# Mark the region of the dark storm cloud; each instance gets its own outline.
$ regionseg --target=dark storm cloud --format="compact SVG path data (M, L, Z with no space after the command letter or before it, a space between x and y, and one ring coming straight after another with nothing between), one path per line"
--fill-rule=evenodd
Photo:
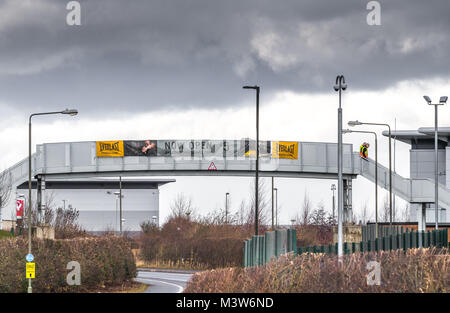
M424 79L449 76L450 8L448 0L416 1L381 1L381 26L367 26L366 0L345 1L303 0L290 1L244 0L158 0L144 1L92 0L80 1L82 8L82 26L66 26L66 0L40 0L28 1L0 0L0 101L25 109L75 105L86 113L103 113L109 110L135 112L171 107L178 108L231 106L251 96L240 89L244 83L260 83L266 95L278 90L292 90L298 92L330 92L335 74L344 73L352 89L381 89L406 79Z

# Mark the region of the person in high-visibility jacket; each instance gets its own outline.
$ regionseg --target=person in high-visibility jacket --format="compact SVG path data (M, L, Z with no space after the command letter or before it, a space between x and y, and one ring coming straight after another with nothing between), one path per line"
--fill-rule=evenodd
M366 159L367 161L368 155L368 149L370 145L366 142L364 142L360 147L360 154L361 158Z

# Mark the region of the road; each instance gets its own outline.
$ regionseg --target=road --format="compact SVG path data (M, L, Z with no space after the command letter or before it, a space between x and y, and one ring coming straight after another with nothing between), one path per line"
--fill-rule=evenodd
M172 271L156 270L138 269L138 273L135 281L149 285L145 292L146 293L181 293L185 287L193 272L189 271Z

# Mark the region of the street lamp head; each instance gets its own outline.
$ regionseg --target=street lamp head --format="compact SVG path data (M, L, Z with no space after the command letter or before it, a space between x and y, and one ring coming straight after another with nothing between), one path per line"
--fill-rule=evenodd
M349 121L348 124L351 128L352 127L359 125L362 125L362 123L357 120L355 121Z
M65 114L67 114L73 116L77 115L78 113L79 112L75 109L66 109L60 113Z
M347 86L345 82L345 79L343 75L338 75L336 78L336 82L334 86L334 90L337 91L340 89L345 90L346 90Z
M423 97L428 104L431 104L432 101L431 101L430 97L429 97L425 95L424 97L423 95Z
M258 87L260 86L254 85L256 86L243 86L243 89L255 89L255 90L260 88Z
M440 102L441 104L445 104L447 102L448 98L447 96L441 96L440 98Z
M344 134L348 133L352 133L352 130L348 129L342 129L342 133Z
M229 194L229 192L227 192L226 195L227 197Z

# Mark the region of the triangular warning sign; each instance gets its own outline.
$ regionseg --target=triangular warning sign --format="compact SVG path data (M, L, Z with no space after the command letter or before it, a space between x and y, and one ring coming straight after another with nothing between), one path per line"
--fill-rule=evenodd
M210 167L209 165L208 170L217 170L216 166L215 166L214 162L211 162Z

